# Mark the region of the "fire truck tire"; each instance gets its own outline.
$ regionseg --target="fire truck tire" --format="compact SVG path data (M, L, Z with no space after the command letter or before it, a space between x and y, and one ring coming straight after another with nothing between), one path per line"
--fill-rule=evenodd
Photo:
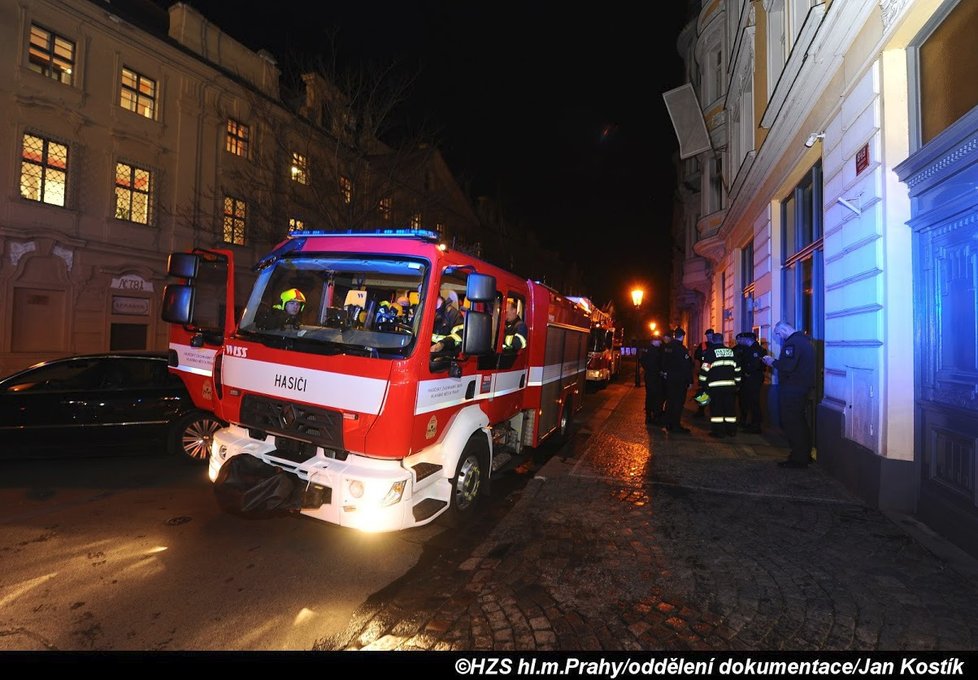
M204 463L208 461L212 437L219 430L226 425L209 413L202 411L192 411L179 419L171 426L169 447L171 452L187 461L198 463Z
M445 515L445 522L452 527L458 526L472 517L485 492L488 481L488 467L489 453L488 444L484 436L476 435L469 439L462 451L451 484L452 489L450 506Z

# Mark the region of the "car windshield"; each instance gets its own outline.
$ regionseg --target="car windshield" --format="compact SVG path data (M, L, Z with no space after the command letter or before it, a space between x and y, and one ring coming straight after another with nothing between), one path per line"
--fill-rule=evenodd
M318 255L314 254L283 258L261 272L243 314L238 330L272 346L327 353L353 353L368 356L405 355L414 344L421 316L421 288L427 268L424 262L395 257Z

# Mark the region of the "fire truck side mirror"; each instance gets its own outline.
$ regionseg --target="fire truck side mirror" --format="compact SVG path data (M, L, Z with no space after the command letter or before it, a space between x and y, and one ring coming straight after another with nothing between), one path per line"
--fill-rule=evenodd
M196 291L193 286L184 284L167 284L164 289L163 300L161 315L162 319L167 322L182 325L188 325L192 322Z
M463 329L462 348L463 354L470 356L482 356L492 352L492 316L488 313L469 310L466 315Z
M466 299L472 302L491 302L495 300L496 294L496 282L494 276L482 274L474 273L467 276L466 287Z
M190 253L185 253L178 252L171 253L168 259L168 275L186 279L193 279L197 277L199 269L200 256Z

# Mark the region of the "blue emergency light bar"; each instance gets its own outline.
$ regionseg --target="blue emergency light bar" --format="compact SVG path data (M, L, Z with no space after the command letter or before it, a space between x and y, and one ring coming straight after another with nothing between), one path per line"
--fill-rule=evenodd
M439 241L439 235L435 232L428 230L405 228L383 229L371 231L360 231L348 230L344 231L328 230L295 230L288 233L289 238L295 238L331 236L382 237L411 237L434 243Z

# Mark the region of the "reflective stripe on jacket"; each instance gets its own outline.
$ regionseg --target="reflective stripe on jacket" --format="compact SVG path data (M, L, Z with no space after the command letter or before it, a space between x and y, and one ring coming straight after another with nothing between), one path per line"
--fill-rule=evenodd
M704 353L699 373L699 383L701 387L712 388L733 388L741 381L741 369L735 357L733 349L720 346L708 348Z

